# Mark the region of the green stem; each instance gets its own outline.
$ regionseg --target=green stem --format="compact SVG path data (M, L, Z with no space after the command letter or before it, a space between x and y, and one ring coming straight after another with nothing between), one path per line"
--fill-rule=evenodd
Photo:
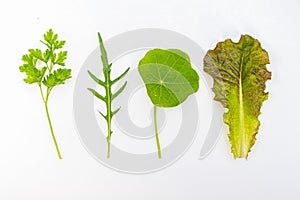
M45 108L48 121L48 122L50 129L53 141L55 145L56 149L59 159L63 159L62 158L58 145L54 132L50 116L48 106L48 99L51 91L52 90L48 88L47 90L46 99L45 99L41 85L39 85L40 90L44 104Z
M112 95L111 91L110 78L110 71L108 71L105 73L106 91L106 96L107 100L106 104L107 110L107 143L108 147L107 152L107 158L110 158L110 154L111 140L111 133L112 135L111 126L112 114L111 103Z
M158 106L154 105L154 123L155 133L157 146L158 152L158 157L159 159L162 158L161 150L160 145L159 137L158 135L157 120L156 114L157 112L157 107Z
M111 139L109 135L107 138L108 149L107 150L107 158L110 158L110 148L111 144L110 146L111 142L110 141Z
M108 145L107 149L108 147L107 152L107 158L110 158L110 154L111 138L111 132L112 134L111 127L111 118L112 120L111 111L111 104L110 100L108 100L106 104L107 104L107 145ZM107 88L107 93L110 93L110 86L108 90ZM106 96L109 98L108 95Z
M63 159L62 158L58 145L58 144L56 140L56 139L52 125L48 109L48 105L46 103L45 106L46 112L48 120L48 121L50 128L53 141L55 145L56 149L59 159Z

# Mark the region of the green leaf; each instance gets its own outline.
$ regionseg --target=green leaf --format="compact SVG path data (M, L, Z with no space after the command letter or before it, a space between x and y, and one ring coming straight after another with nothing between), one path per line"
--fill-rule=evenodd
M127 84L127 80L113 95L112 93L112 100L116 98L120 93L122 93L125 88Z
M101 100L105 102L107 102L107 99L100 94L98 92L91 88L88 88L89 91L96 97Z
M25 72L27 77L24 79L24 82L29 83L27 84L40 83L41 82L44 75L46 71L46 67L39 69L36 68L37 58L31 53L29 54L27 54L23 55L22 59L24 62L24 64L23 65L19 67L20 72Z
M100 48L101 55L101 59L103 67L103 71L108 71L110 69L111 65L111 63L109 66L108 59L106 49L105 49L102 38L99 32L98 33L98 37Z
M53 45L57 40L58 36L56 33L55 35L52 29L49 29L44 35L44 39L48 44Z
M25 72L27 76L24 80L23 78L24 82L25 82L29 84L38 83L41 81L44 71L41 71L36 68L31 66L27 64L23 64L25 65L20 66L20 72Z
M105 82L104 82L100 79L97 78L93 73L88 70L88 73L91 78L97 83L103 87L107 86L106 85Z
M50 74L44 78L43 83L46 87L51 88L52 88L58 84L58 82L55 77L54 74Z
M57 85L64 84L67 79L71 78L71 69L57 69L52 73L47 76L43 81L43 84L49 88L52 88Z
M23 62L31 67L35 67L36 65L37 59L31 54L26 54L22 56L22 61L25 61Z
M139 63L138 70L146 86L147 92L149 97L154 105L154 124L156 139L158 154L158 158L162 157L159 138L158 134L157 119L156 114L157 106L164 107L174 107L184 102L188 97L190 95L198 91L199 85L199 77L196 71L192 67L189 56L184 52L178 49L169 49L165 50L161 49L154 49L147 52L145 56L141 59Z
M54 49L60 49L64 47L62 46L64 46L66 41L55 41L54 44Z
M192 67L189 57L187 54L180 50L174 49L169 49L165 50L161 49L154 49L149 51L148 51L146 55L140 60L138 68L140 74L146 86L147 92L153 104L162 107L173 107L178 105L186 100L188 96L198 91L199 85L199 77L196 71Z
M224 116L224 121L230 128L229 139L232 146L232 152L235 158L247 158L250 151L256 140L255 136L258 132L260 122L258 118L262 104L268 97L268 93L265 92L265 82L271 78L271 73L267 70L266 65L269 64L269 58L268 54L261 46L258 40L248 35L242 35L238 43L234 43L232 40L228 39L223 42L218 43L214 50L209 50L204 59L204 71L211 75L214 80L213 91L215 94L215 100L221 102L224 107L228 109Z
M107 120L107 116L102 113L102 112L98 110L98 113L106 120Z
M111 82L113 84L119 81L120 80L129 72L130 68L128 67L125 71Z
M49 49L45 49L47 50L43 53L43 58L46 64L47 63L48 63L49 60L52 56L52 54L50 50Z
M105 91L105 97L100 94L95 90L91 88L87 89L96 97L102 101L105 102L106 106L106 115L105 115L100 111L98 111L101 116L106 120L107 128L107 156L109 159L110 155L110 151L111 137L112 133L111 126L112 117L121 109L119 107L116 111L112 111L112 103L113 99L117 97L125 88L126 87L126 83L119 89L113 94L111 89L112 85L124 77L129 70L129 68L117 78L115 80L111 81L111 71L112 63L109 64L106 50L102 39L100 33L98 33L98 41L99 41L102 65L102 69L104 76L105 80L103 82L101 79L96 77L92 72L88 71L89 76L97 83L103 87L104 87Z
M63 84L64 84L64 83L67 79L71 78L71 69L58 69L54 71L54 74L57 79Z
M67 51L62 51L58 53L57 56L57 57L56 61L54 57L53 60L55 60L54 64L59 64L57 65L65 66L65 63L64 62L67 58ZM56 58L56 55L55 56Z
M58 39L58 35L54 33L52 29L49 29L44 35L44 41L40 41L44 44L50 49L51 49L51 51L63 48L64 44L65 46L66 41L63 40L59 41Z
M45 61L42 51L38 49L30 49L27 51L29 51L31 55L37 59L42 61L45 62Z
M118 108L114 111L112 113L113 116L119 112L121 108L120 106L119 108Z

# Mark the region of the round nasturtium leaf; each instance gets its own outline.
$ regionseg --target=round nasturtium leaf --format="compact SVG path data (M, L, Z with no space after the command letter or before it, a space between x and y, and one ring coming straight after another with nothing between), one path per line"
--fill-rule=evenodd
M165 50L161 49L154 49L147 52L145 56L141 59L139 63L138 70L146 86L147 92L153 104L157 106L164 107L174 107L180 104L186 100L188 96L198 91L199 85L199 77L196 71L192 67L189 57L186 53L180 50L176 49L169 49Z

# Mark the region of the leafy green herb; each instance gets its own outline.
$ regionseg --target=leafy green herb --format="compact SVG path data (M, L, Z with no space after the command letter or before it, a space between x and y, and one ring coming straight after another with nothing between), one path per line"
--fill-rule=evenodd
M110 151L112 131L111 126L112 117L119 111L121 107L113 111L112 108L112 101L125 89L127 82L127 81L114 93L112 93L112 86L121 79L127 74L130 68L127 68L125 72L124 72L118 77L113 80L111 80L111 69L112 63L109 64L106 50L105 49L100 33L98 33L99 42L100 46L101 58L103 67L104 81L98 78L92 73L89 70L88 73L93 80L105 89L105 96L103 96L93 89L92 88L88 88L89 91L96 97L102 101L106 104L106 115L104 114L100 111L98 111L101 116L106 120L107 124L107 143L108 145L107 158L110 158Z
M161 49L154 49L147 52L145 56L140 60L138 68L140 74L146 86L147 92L149 97L154 105L154 120L156 140L158 152L158 157L162 158L159 139L158 133L156 113L157 111L157 107L174 107L180 104L186 100L188 96L198 91L199 85L199 77L196 71L193 69L188 55L182 51L177 49L169 49L165 50Z
M268 97L268 93L265 92L265 82L271 78L271 73L267 70L266 65L269 64L269 59L267 51L264 50L258 40L248 35L242 35L238 43L234 43L232 40L228 39L223 42L218 43L215 49L208 51L204 59L204 71L213 77L214 81L213 90L215 94L215 100L220 102L224 107L228 109L224 116L224 122L228 125L230 130L229 139L232 146L231 150L235 158L247 158L250 151L256 140L255 136L258 132L260 122L258 118L262 104Z
M58 35L54 33L52 29L49 29L44 35L44 40L39 41L46 46L46 50L43 52L39 49L30 49L28 54L23 55L22 59L24 63L20 68L19 66L20 72L26 73L27 77L23 80L28 84L32 84L36 83L38 85L45 108L48 121L53 140L56 148L57 153L59 158L62 159L61 155L56 139L51 121L49 112L48 105L49 96L53 88L58 85L64 84L67 79L71 78L71 69L61 68L54 70L54 66L58 65L65 66L65 61L67 57L67 51L56 52L64 47L65 41L63 40L58 40Z

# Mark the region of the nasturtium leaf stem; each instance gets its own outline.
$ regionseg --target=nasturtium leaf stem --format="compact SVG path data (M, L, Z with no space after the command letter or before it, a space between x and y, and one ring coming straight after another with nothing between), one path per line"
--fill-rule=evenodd
M161 150L160 145L159 137L158 133L157 118L157 107L158 106L154 105L154 124L155 134L157 146L158 154L158 158L162 158Z

